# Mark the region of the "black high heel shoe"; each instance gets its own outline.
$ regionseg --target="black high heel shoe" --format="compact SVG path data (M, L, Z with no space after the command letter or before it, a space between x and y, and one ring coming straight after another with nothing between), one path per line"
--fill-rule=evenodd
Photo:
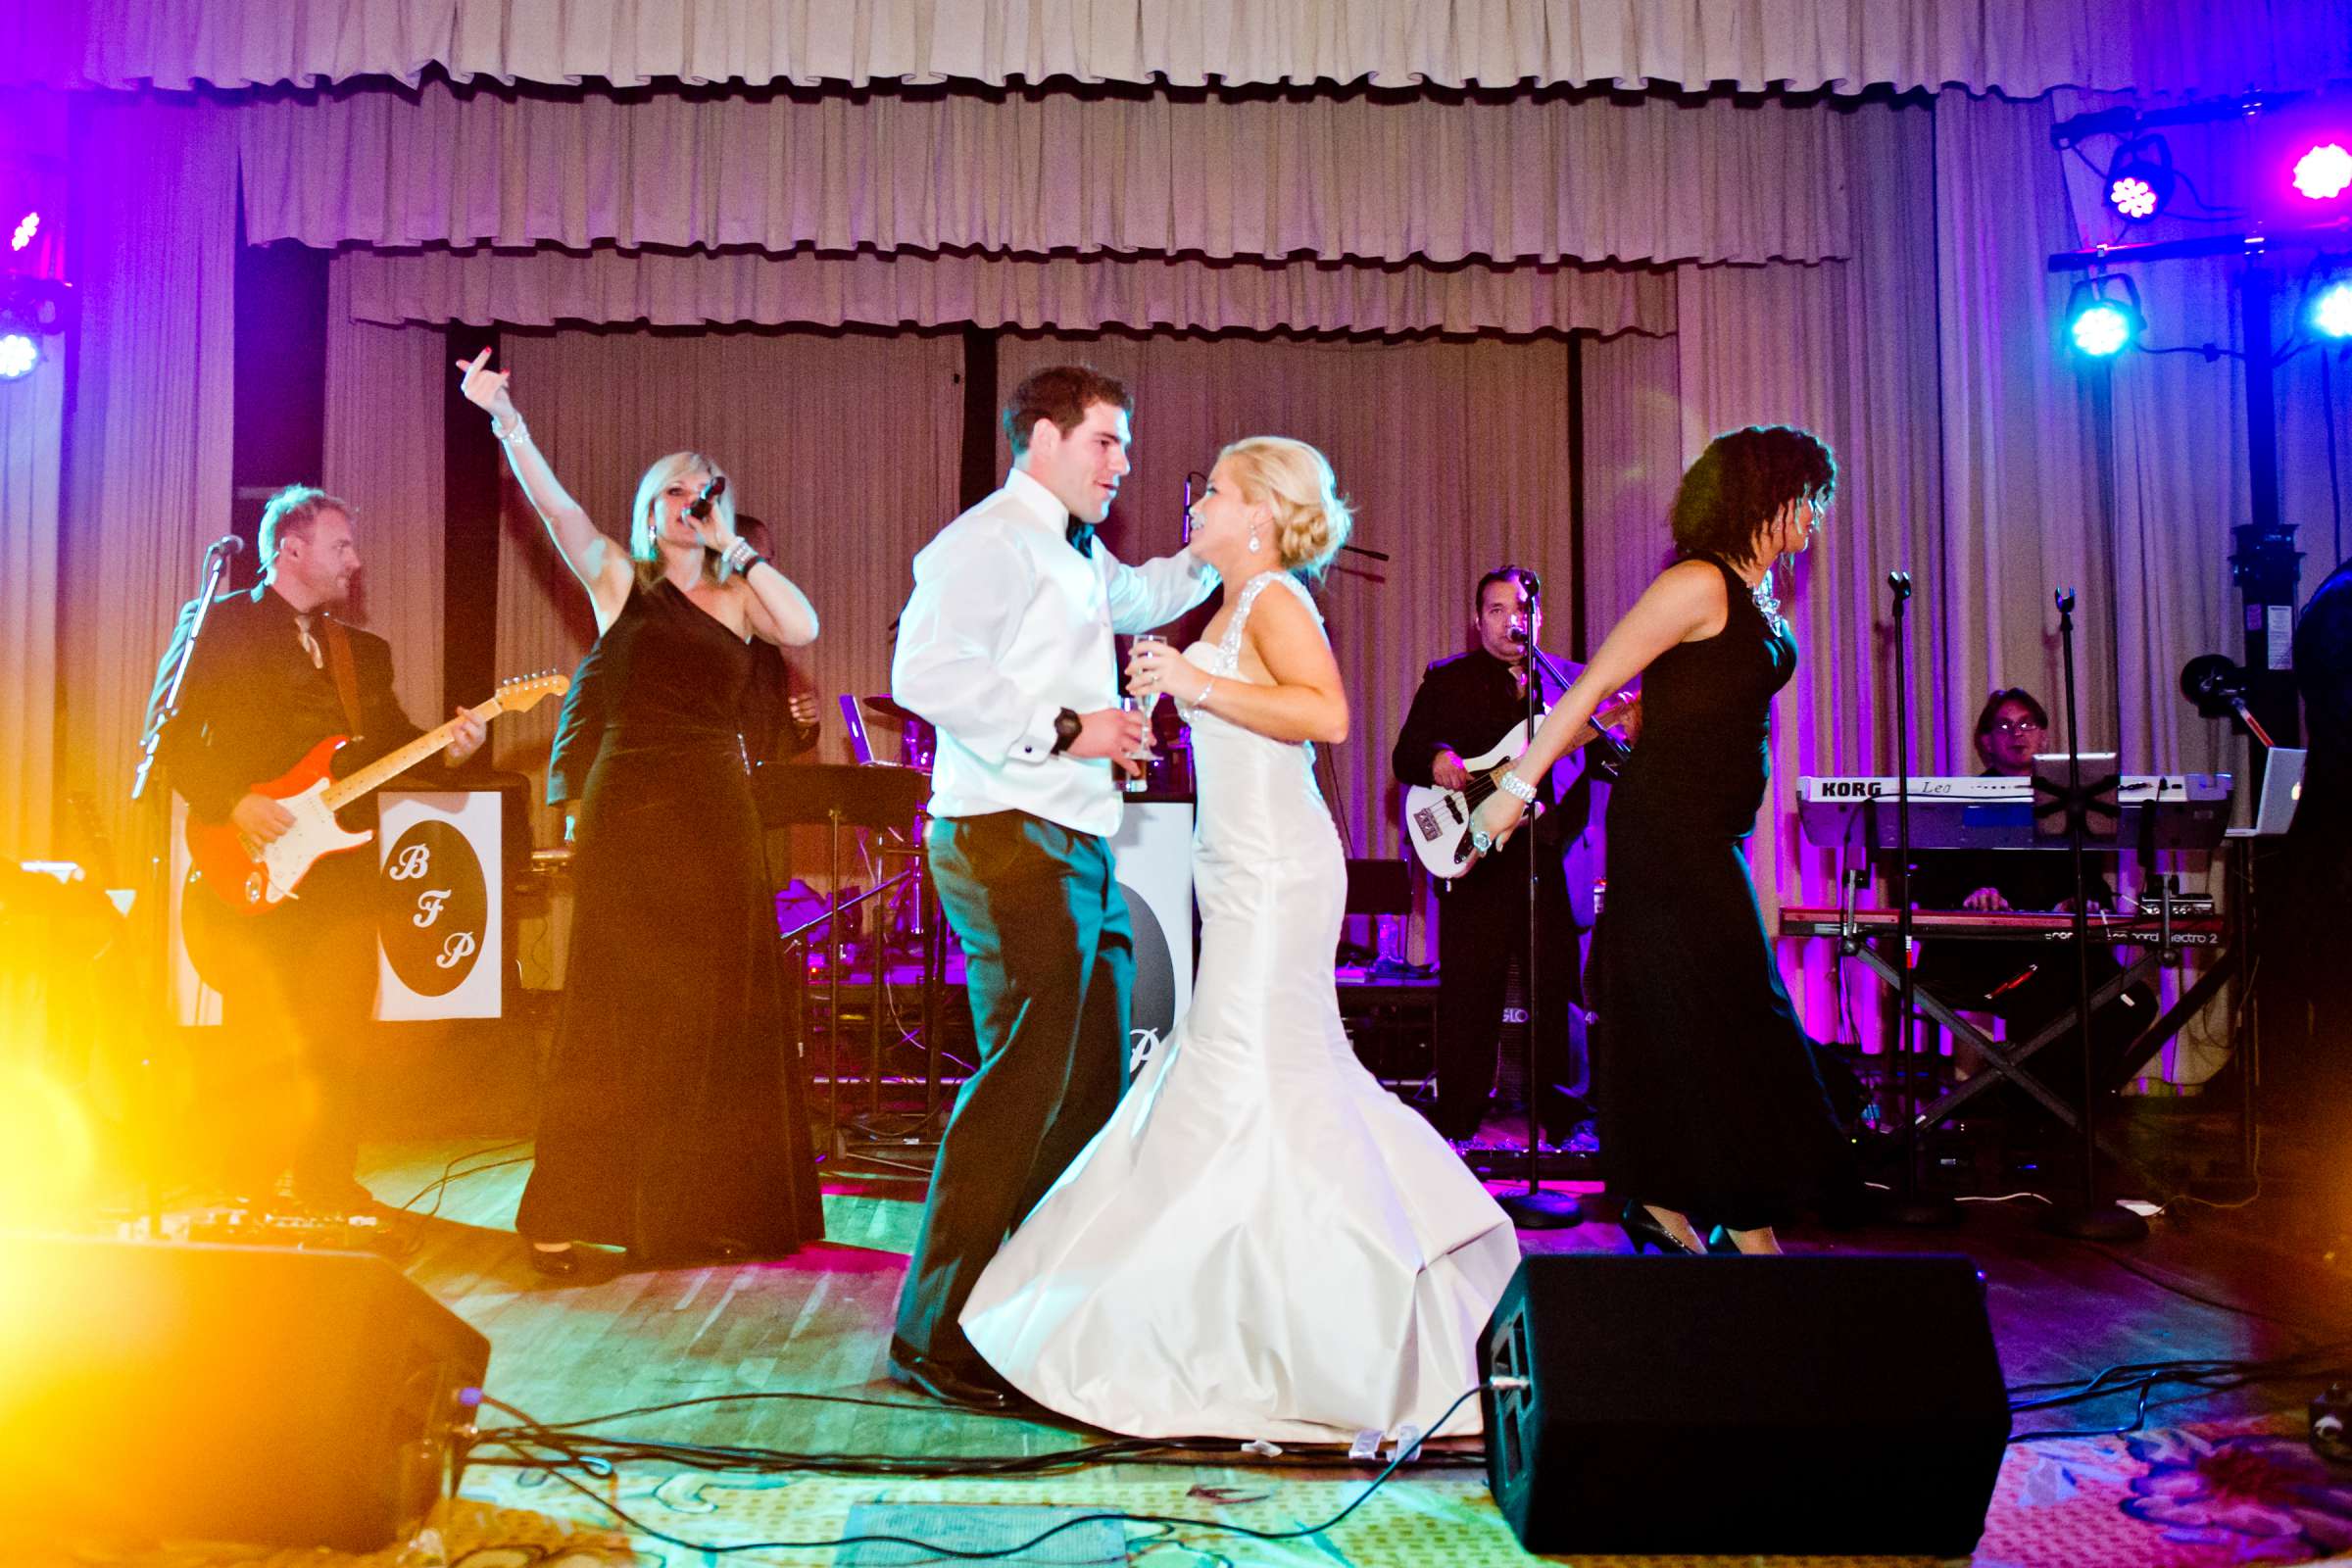
M1693 1255L1689 1248L1660 1222L1641 1203L1630 1200L1625 1203L1618 1222L1638 1256L1647 1248L1654 1248L1662 1254Z

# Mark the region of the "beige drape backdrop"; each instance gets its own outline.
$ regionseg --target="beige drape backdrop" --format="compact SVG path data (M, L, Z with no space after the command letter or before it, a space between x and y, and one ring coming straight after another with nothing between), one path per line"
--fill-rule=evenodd
M848 82L882 80L1268 82L1485 83L1665 83L1855 91L1875 81L1933 88L1951 81L2027 97L2060 84L2233 92L2254 81L2298 84L2344 73L2352 32L2332 0L96 0L84 9L11 0L24 47L7 65L19 78L122 86L335 81L373 73L416 82L428 66L514 81Z
M662 454L693 447L725 467L739 508L767 519L776 532L776 564L810 595L823 627L817 644L791 655L825 698L823 760L848 760L835 696L887 692L891 628L907 593L911 555L955 514L962 399L960 335L745 331L677 336L641 332L579 330L503 335L514 398L559 475L607 534L626 539L628 507L642 470ZM496 639L500 674L573 668L595 635L585 594L564 570L510 475L505 481ZM500 722L492 744L497 762L543 780L556 705ZM553 813L539 807L538 840L553 843L561 831Z
M76 381L66 439L70 471L61 580L58 790L89 792L127 876L161 841L155 807L134 814L126 799L145 700L179 605L195 590L194 571L205 544L228 530L236 172L233 129L224 111L200 101L110 97L90 103L76 125L78 277L82 309Z
M1102 255L1041 257L858 253L841 255L594 250L584 254L544 246L530 251L354 251L336 263L350 272L355 316L375 322L645 322L652 325L768 324L976 325L1064 329L1252 330L1366 334L1672 331L1672 270L1557 264L1359 265L1301 258L1266 262Z
M0 858L44 858L51 850L58 664L57 622L60 575L60 481L64 364L54 339L37 369L23 380L0 387Z
M681 247L1062 254L1109 253L1222 258L1313 255L1326 260L1817 260L1850 250L1844 201L1852 127L1873 115L1825 115L1804 101L1522 94L990 91L877 88L868 93L510 94L431 82L412 93L380 88L257 99L240 109L248 233L257 241L295 237L309 244Z
M1122 377L1136 396L1134 467L1103 539L1124 558L1141 559L1178 547L1185 470L1209 468L1220 445L1249 434L1287 434L1324 451L1357 515L1356 542L1391 554L1388 564L1343 555L1320 597L1351 705L1350 740L1330 750L1323 774L1355 856L1399 855L1389 753L1426 662L1467 648L1470 587L1486 568L1511 560L1538 569L1563 605L1570 593L1567 344L1560 340L1382 343L1291 339L1027 335L1002 343L999 379L1006 392L1030 370L1075 358Z
M442 446L446 382L453 372L439 328L385 326L350 318L348 270L339 257L329 270L324 455L320 485L354 506L364 569L350 612L358 623L386 638L392 645L396 691L411 718L429 728L442 716L444 629L445 472ZM456 628L461 636L478 635L478 628Z

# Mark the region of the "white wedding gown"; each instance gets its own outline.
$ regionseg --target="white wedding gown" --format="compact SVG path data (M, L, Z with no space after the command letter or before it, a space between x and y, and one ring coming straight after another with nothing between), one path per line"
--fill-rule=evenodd
M1361 1430L1426 1429L1477 1381L1475 1344L1520 1258L1510 1222L1430 1125L1360 1066L1343 1031L1332 975L1346 894L1344 853L1314 781L1308 746L1269 740L1201 710L1192 720L1200 793L1195 871L1204 929L1193 1005L1140 1068L1113 1116L983 1272L959 1320L972 1345L1017 1389L1046 1407L1105 1430L1145 1437L1211 1436L1301 1442L1350 1441ZM1247 584L1221 645L1196 644L1185 655L1225 684L1236 683L1243 624L1270 583L1306 595L1287 574L1267 573ZM1445 1424L1448 1436L1480 1430L1475 1398Z

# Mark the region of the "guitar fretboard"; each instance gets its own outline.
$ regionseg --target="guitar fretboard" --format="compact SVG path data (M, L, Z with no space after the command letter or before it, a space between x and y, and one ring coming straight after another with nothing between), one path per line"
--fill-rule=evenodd
M329 809L338 809L413 767L444 748L456 733L460 721L454 718L393 751L347 777L328 786L322 801ZM486 703L469 710L473 716L486 722L503 710L500 697L495 696Z

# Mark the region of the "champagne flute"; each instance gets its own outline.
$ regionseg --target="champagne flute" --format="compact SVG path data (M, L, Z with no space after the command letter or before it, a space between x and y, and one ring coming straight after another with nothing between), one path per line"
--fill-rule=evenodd
M1164 650L1168 647L1166 637L1154 631L1135 634L1131 641L1131 654L1139 653L1148 646L1155 646ZM1147 687L1136 690L1135 695L1145 700L1145 710L1148 714L1159 696L1159 688L1155 680Z

